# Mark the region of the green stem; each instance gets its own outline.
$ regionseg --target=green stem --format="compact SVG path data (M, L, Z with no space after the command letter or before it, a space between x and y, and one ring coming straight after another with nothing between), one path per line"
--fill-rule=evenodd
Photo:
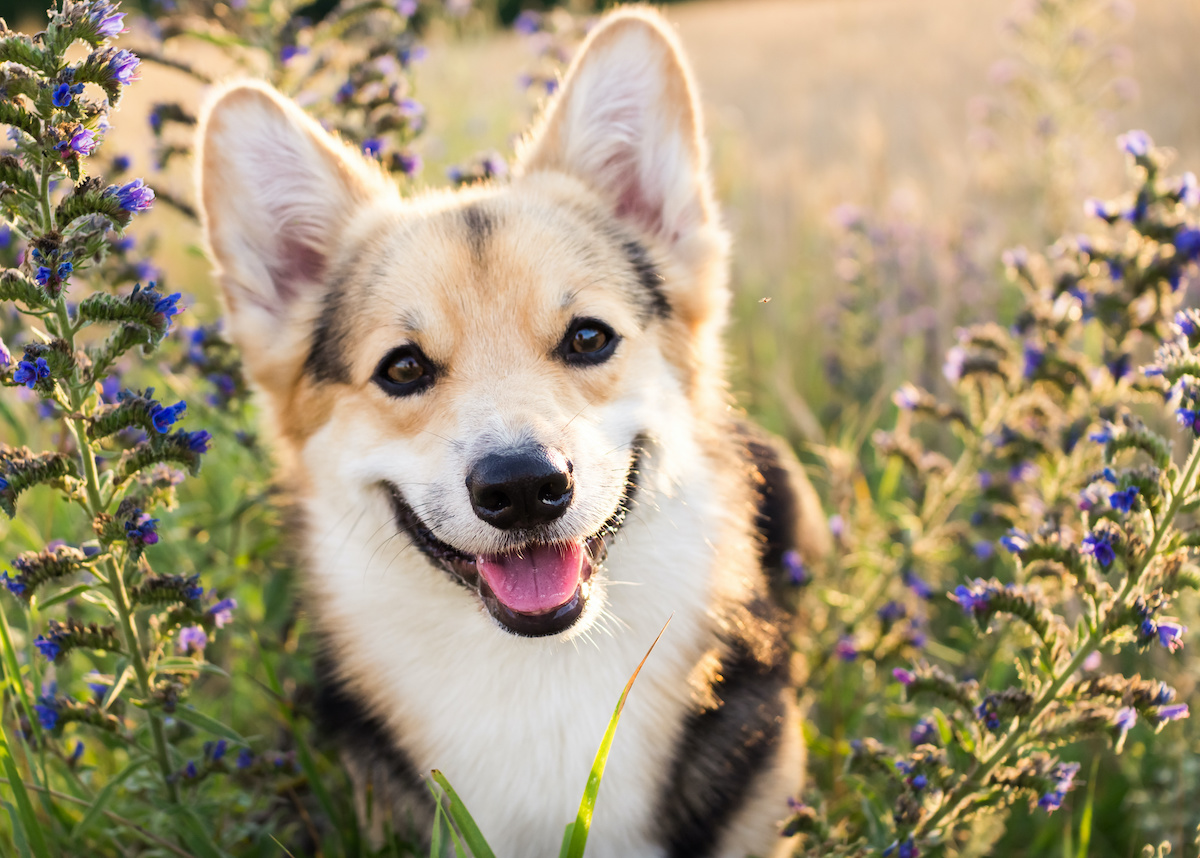
M935 813L920 824L914 833L919 834L932 830L949 817L952 821L969 801L975 788L1003 763L1027 735L1020 719L1016 719L1003 739L946 799ZM1195 443L1192 449L1180 480L1172 489L1171 500L1137 569L1128 574L1120 591L1110 604L1105 616L1113 609L1122 605L1154 559L1163 538L1189 492L1200 462L1200 443ZM1103 618L1089 633L1086 639L1065 666L1043 690L1034 703L1027 724L1034 724L1056 697L1065 684L1080 668L1089 655L1098 649L1106 630Z
M126 652L134 669L143 699L150 703L152 690L149 669L143 655L125 582L124 567L110 558L107 562L109 569L109 588L117 610ZM172 772L166 739L161 719L157 711L150 708L147 712L155 749L155 756L171 801L177 803L179 799L177 787L170 776Z

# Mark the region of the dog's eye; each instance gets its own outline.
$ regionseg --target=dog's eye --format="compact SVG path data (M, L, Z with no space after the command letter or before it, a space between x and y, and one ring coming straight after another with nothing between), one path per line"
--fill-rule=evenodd
M568 363L589 365L600 363L608 359L614 351L619 338L609 326L594 319L578 319L573 321L560 345L560 354Z
M377 367L373 380L386 392L395 396L407 396L420 392L429 386L434 381L434 369L432 364L415 345L407 345L395 349L388 353Z

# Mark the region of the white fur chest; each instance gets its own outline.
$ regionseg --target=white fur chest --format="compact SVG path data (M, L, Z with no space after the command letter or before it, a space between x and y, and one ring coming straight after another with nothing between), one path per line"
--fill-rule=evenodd
M713 641L708 614L714 550L703 534L712 533L713 510L662 496L637 506L618 535L591 601L605 606L597 620L564 636L537 639L519 638L501 630L481 606L478 597L433 567L398 535L384 504L374 497L325 497L309 506L312 593L320 625L333 641L342 668L390 727L421 774L438 767L456 788L499 856L556 856L564 826L574 819L594 755L623 686L669 616L672 622L638 679L625 708L603 782L589 842L589 856L655 856L653 814L671 764L691 693L687 675Z

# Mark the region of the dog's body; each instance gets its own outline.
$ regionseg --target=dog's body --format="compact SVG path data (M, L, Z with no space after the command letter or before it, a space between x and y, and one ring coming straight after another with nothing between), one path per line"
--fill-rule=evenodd
M553 856L574 813L594 754L620 690L667 618L674 618L631 693L607 768L589 842L591 856L739 856L775 852L785 798L801 784L802 752L782 624L768 597L768 576L785 550L819 551L820 529L800 522L816 505L788 455L740 422L727 404L719 336L725 315L727 244L712 202L695 93L674 39L652 12L628 11L610 17L590 37L542 124L526 142L515 181L405 201L366 164L266 87L245 84L222 91L207 110L201 134L201 189L208 237L229 305L232 333L265 396L299 513L298 548L308 567L308 600L329 650L321 709L329 729L340 737L363 804L390 808L393 829L429 832L433 805L421 778L435 767L447 774L499 856Z

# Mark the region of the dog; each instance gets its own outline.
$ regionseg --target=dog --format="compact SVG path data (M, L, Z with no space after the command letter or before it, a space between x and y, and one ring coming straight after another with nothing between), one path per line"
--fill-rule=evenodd
M293 538L306 567L306 599L326 651L319 708L324 729L339 742L363 814L371 804L376 826L429 838L435 807L423 777L438 767L450 780L499 856L556 856L616 699L658 631L672 618L630 694L605 773L588 844L592 857L771 855L786 847L778 825L802 780L803 754L787 638L788 618L770 598L790 551L812 560L824 550L819 507L792 454L734 410L723 376L729 242L714 202L696 87L675 34L647 7L610 13L588 36L556 97L520 145L511 179L403 198L378 169L265 84L239 81L210 97L198 131L198 185L206 240L228 311L229 329L261 398L298 516Z

